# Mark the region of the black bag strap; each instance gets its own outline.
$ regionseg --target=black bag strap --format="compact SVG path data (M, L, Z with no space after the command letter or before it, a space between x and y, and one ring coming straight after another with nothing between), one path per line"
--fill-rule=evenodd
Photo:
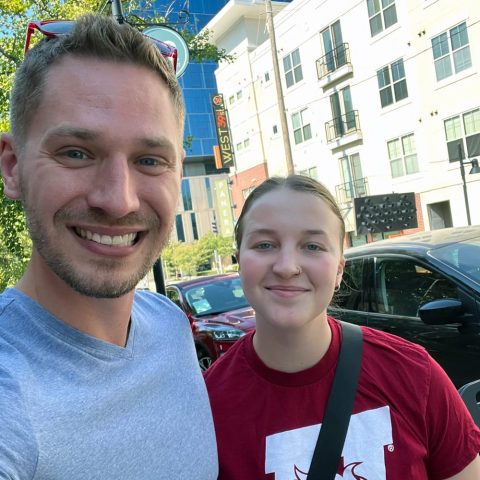
M333 480L337 472L353 407L361 365L362 349L362 332L360 326L344 322L339 322L341 326L343 335L338 363L336 369L333 383L319 435L315 448L308 475L306 480Z

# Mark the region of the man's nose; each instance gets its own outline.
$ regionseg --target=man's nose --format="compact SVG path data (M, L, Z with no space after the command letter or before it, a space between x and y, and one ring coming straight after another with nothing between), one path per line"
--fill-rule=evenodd
M95 177L89 190L88 199L89 206L101 209L110 216L114 218L122 218L130 213L138 211L140 204L138 196L137 187L134 170L126 158L110 158L102 161L98 166L95 173Z

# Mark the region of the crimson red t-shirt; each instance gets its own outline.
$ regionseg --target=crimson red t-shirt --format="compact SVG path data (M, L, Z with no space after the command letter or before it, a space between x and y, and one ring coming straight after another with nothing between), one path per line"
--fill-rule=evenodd
M358 389L338 473L336 479L379 480L438 480L448 478L462 471L480 451L480 433L453 385L445 373L423 348L390 334L363 327L364 348ZM216 429L220 468L219 480L300 480L306 478L321 424L339 353L341 331L338 323L329 317L332 334L332 342L326 354L318 364L302 372L286 373L267 368L255 353L252 342L253 333L244 337L204 373L210 397Z

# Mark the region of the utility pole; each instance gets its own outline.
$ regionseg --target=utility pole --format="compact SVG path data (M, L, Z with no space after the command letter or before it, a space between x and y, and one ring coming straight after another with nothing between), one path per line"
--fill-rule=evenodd
M287 167L287 171L289 174L294 173L294 168L289 137L287 120L280 73L278 61L276 42L274 26L271 0L265 0L267 25L269 33L273 64L274 75L280 119L286 161Z

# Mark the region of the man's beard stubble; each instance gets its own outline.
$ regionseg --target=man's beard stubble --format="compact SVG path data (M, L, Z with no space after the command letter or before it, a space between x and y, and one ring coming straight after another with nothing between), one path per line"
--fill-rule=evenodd
M167 234L161 239L161 227L159 219L155 217L141 217L137 214L133 214L119 221L111 222L102 211L91 210L86 213L63 209L54 214L53 225L64 225L66 221L92 220L99 225L142 225L147 227L150 234L159 240L154 244L139 267L125 280L115 279L115 273L124 271L126 263L122 258L110 258L96 261L91 275L87 276L79 272L70 263L67 254L58 251L55 247L54 239L50 238L42 226L34 207L28 206L23 202L26 214L27 225L34 248L53 272L79 294L95 298L118 298L133 290L142 278L146 276L159 256L161 251L166 244L173 226L173 217L167 230Z

